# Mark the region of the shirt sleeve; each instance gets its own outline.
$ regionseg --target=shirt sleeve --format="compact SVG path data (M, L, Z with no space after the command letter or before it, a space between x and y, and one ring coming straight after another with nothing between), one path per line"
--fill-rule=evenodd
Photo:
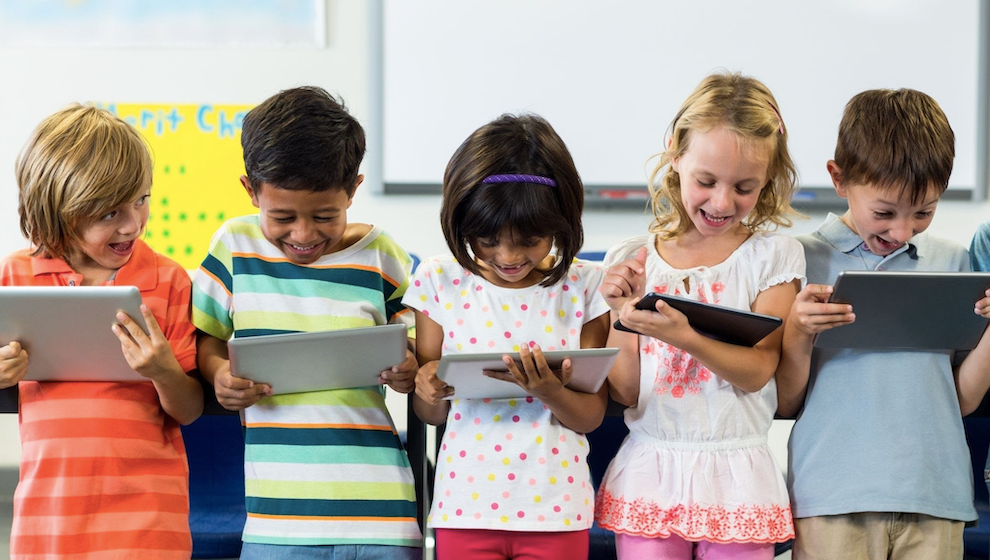
M771 243L766 244L767 254L756 256L764 263L764 274L758 289L761 292L777 285L791 282L795 280L800 280L802 288L806 282L806 263L804 249L800 242L790 236L782 234L771 234Z
M969 250L972 270L980 272L990 271L990 222L985 222L979 226L972 239Z
M207 256L194 274L192 290L192 324L198 329L221 340L229 340L233 334L233 321L231 313L232 303L232 254L226 243L226 226L221 226L212 239Z

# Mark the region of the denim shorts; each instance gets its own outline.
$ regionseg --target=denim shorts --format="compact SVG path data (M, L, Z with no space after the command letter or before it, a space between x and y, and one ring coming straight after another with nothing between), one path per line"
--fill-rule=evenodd
M241 552L240 560L423 560L423 549L418 547L407 547L380 545L331 545L309 546L276 545L249 543L243 543Z

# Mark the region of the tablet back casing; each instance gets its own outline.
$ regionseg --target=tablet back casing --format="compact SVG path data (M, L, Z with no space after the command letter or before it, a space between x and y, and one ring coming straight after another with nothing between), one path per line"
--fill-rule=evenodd
M407 345L407 326L399 324L330 331L268 335L233 339L227 342L233 375L257 382L270 384L275 394L284 394L377 385L379 373L405 361Z
M147 328L140 312L141 298L139 290L132 286L17 286L13 287L0 287L0 346L17 339L29 354L27 380L48 381L147 381L130 367L123 356L120 342L110 327L117 322L115 314L122 309L147 332Z
M518 361L518 353L506 352L502 353L487 353L449 354L443 356L437 370L437 376L455 389L455 394L448 399L469 398L522 398L530 395L517 384L484 376L483 371L507 371L507 367L502 361L503 354L513 356ZM570 357L572 361L573 373L568 388L585 393L597 393L606 379L608 372L618 353L617 348L596 348L592 349L544 351L543 353L550 367L557 370L564 359Z
M974 313L975 303L984 297L985 292L990 286L990 273L951 272L845 271L838 276L830 302L851 303L856 318L855 322L818 333L814 346L821 348L867 348L890 349L967 350L975 347L987 325L988 320Z

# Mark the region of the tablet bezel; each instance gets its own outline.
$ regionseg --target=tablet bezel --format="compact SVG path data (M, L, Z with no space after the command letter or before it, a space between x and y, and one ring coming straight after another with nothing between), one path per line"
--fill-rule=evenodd
M270 385L275 395L361 387L377 385L379 373L402 362L406 357L408 329L403 323L349 329L279 334L234 338L227 343L232 375Z
M106 381L144 382L150 381L133 370L124 358L120 341L111 329L118 311L125 311L147 334L147 326L140 312L142 300L139 289L133 286L0 286L0 346L15 340L19 341L28 353L28 370L24 379L31 381Z
M483 371L508 371L502 360L503 355L513 356L519 366L518 352L486 352L480 353L447 354L442 356L436 373L439 378L454 388L455 393L445 399L476 398L521 398L529 396L523 388L514 383L484 376ZM565 358L571 358L573 370L572 379L567 387L576 391L588 393L597 393L604 383L611 366L618 354L618 348L589 348L564 350L542 351L551 368L558 369Z

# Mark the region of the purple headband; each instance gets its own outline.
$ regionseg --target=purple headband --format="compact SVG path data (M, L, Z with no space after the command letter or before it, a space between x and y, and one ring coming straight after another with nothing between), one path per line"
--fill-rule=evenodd
M483 184L506 183L526 183L539 184L553 187L557 186L555 181L549 178L535 175L521 174L495 174L484 178L481 182Z

